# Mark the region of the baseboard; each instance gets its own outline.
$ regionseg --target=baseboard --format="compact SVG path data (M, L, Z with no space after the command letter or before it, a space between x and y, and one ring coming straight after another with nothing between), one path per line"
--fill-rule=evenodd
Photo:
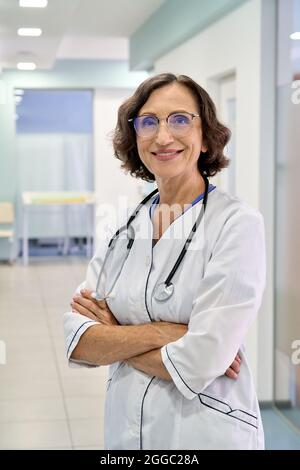
M261 409L269 409L273 407L274 406L274 402L270 400L271 401L267 400L262 400L264 401L259 401L260 410Z
M263 401L259 401L260 410L261 409L269 409L275 406L276 407L279 409L285 409L292 408L293 406L292 402L289 400L278 400L274 401L262 400Z
M289 400L278 400L274 402L274 405L279 409L283 409L292 408L293 406L292 402Z

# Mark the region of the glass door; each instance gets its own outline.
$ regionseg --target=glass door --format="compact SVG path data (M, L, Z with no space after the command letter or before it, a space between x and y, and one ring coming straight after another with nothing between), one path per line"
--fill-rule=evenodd
M300 192L300 39L300 18L300 0L278 0L277 75L277 87L276 178L276 227L275 260L275 388L275 397L276 405L294 425L300 429L300 290L299 286L300 272L300 212L299 208Z

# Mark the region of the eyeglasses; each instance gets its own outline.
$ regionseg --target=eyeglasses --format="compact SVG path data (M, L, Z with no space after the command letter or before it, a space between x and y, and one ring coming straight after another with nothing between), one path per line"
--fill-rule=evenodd
M198 114L186 112L175 112L177 113L172 113L164 119L160 119L154 115L146 115L138 116L127 121L133 122L134 127L136 132L139 137L146 139L154 137L157 133L159 128L159 124L161 121L165 121L168 128L171 133L175 136L183 136L187 134L191 129L193 125L193 119L196 117L200 117Z

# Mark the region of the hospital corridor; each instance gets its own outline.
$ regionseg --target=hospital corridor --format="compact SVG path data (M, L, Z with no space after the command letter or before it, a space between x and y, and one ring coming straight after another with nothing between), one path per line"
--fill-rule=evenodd
M174 450L233 449L300 450L300 212L297 205L300 197L300 0L223 0L214 3L203 0L110 0L0 0L0 450L99 450Z

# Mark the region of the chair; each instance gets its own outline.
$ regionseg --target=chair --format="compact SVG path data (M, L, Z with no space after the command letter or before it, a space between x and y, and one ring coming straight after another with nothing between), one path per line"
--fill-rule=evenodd
M15 256L14 255L14 250L15 246L14 224L15 220L14 215L14 208L12 203L8 202L0 202L0 239L7 239L11 245L9 259L11 264L14 260Z

